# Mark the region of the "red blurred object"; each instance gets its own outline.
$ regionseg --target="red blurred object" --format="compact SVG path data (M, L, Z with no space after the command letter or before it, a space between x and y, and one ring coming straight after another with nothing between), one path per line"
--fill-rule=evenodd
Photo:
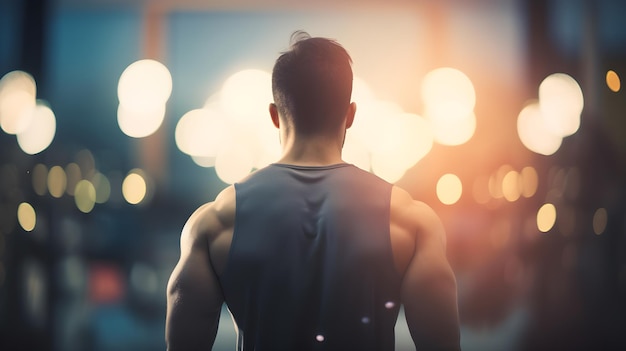
M92 264L89 270L89 298L90 302L98 304L114 303L122 300L124 296L126 288L126 283L119 268L115 265L102 263Z

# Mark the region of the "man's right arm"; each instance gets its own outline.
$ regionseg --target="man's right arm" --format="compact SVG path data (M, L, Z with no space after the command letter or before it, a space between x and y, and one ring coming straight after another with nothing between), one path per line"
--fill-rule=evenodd
M445 231L440 220L434 211L426 204L413 200L408 193L401 191L400 198L396 203L402 208L398 216L402 226L414 233L415 240L414 252L405 272L401 289L401 297L409 330L417 350L460 350L460 338L456 279L446 257L446 250Z

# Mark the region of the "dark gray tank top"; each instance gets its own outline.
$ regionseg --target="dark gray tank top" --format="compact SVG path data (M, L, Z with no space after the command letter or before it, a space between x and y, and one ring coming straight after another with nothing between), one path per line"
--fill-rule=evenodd
M236 184L236 214L233 238L226 267L220 278L225 300L239 329L238 349L260 351L298 350L394 350L394 328L398 313L401 277L395 268L390 244L389 221L391 185L377 177L352 165L342 164L320 167L308 167L279 164L272 164Z

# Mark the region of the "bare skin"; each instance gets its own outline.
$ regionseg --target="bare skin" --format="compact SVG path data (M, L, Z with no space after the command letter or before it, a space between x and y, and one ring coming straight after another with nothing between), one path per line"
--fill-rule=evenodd
M390 212L390 236L395 267L403 276L401 298L410 332L416 347L420 350L459 350L459 328L456 280L445 255L446 241L443 225L433 210L426 204L413 200L407 192L394 186L391 193ZM168 282L167 297L166 341L169 351L199 349L209 350L214 342L222 306L224 301L217 276L224 270L232 239L235 216L235 189L230 185L218 195L215 200L202 206L192 214L183 229L181 237L181 256ZM296 165L319 166L341 163L341 150L346 129L351 126L356 109L354 102L346 114L342 128L333 136L303 138L287 126L274 105L270 104L270 115L275 126L280 129L283 157L277 162Z

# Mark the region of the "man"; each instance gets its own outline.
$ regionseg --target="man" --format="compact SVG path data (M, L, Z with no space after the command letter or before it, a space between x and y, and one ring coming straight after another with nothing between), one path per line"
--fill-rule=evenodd
M279 130L283 154L278 162L255 172L242 181L223 190L213 202L201 206L189 219L182 231L180 259L169 280L166 337L169 350L210 350L215 339L222 304L226 302L238 329L237 350L394 350L394 328L400 305L404 305L408 327L418 350L459 350L459 332L455 277L446 259L444 229L436 214L424 203L414 201L407 192L342 161L341 152L346 131L352 124L357 106L350 102L352 86L351 57L337 42L323 38L312 38L302 32L295 32L291 49L277 58L272 75L273 103L268 107L272 122Z

